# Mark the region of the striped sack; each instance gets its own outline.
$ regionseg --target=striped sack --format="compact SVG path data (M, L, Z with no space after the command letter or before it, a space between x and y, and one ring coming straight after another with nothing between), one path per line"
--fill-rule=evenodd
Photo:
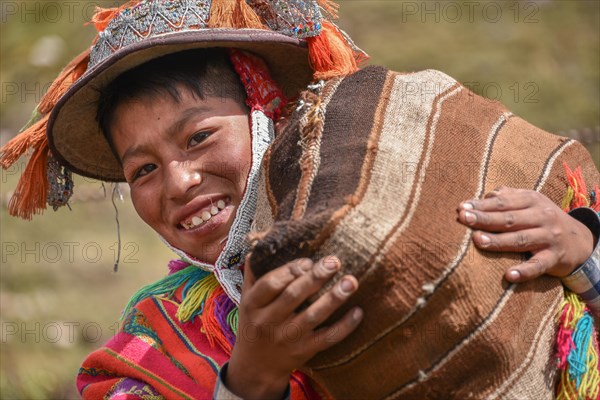
M554 398L558 366L553 355L559 309L564 295L560 280L548 277L517 285L502 280L505 270L521 261L521 255L478 251L471 239L472 231L456 221L459 202L480 197L502 185L539 191L559 205L568 187L563 162L572 167L581 166L586 182L600 182L599 173L585 148L576 141L546 133L507 111L501 104L479 97L445 74L433 70L404 74L369 66L353 75L312 86L299 97L297 106L266 154L252 242L251 268L257 277L295 258L337 255L344 265L336 279L349 272L359 278L360 288L332 321L357 304L365 310L363 323L348 339L311 359L306 370L336 398L397 398L408 399L485 398L534 399Z

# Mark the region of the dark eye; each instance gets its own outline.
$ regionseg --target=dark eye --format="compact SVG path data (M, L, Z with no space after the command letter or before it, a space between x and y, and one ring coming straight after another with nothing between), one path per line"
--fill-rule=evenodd
M134 181L139 178L143 176L148 174L157 168L155 164L145 164L139 169L138 169L133 178Z
M211 132L203 131L201 132L196 133L189 139L188 144L188 148L194 147L195 146L199 144L203 141L208 137L210 136Z

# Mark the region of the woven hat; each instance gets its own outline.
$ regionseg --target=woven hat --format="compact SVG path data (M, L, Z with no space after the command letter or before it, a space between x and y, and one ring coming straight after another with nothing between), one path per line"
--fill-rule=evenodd
M92 46L74 59L53 83L35 111L31 123L0 150L0 165L6 169L28 150L32 150L31 158L9 204L9 213L27 219L44 210L47 202L55 207L66 204L72 188L70 172L105 181L124 181L122 169L110 149L95 118L99 91L122 73L155 58L184 50L213 47L239 48L257 54L267 63L272 75L287 96L294 96L313 79L323 79L350 74L358 69L357 64L368 57L330 20L336 17L337 5L327 0L136 0L116 8L98 9L92 20L99 33Z

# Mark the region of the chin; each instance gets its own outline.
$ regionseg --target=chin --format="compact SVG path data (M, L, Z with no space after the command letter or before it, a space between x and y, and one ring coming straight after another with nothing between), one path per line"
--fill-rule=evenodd
M216 262L224 247L224 244L220 245L216 242L208 244L204 243L197 246L188 246L186 250L186 248L181 249L188 254L197 259L210 264L214 264ZM201 250L206 248L206 251ZM199 250L199 246L201 247Z

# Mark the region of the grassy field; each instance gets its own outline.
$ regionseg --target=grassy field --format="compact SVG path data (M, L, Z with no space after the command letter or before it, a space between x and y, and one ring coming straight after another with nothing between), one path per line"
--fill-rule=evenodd
M2 246L0 281L1 352L0 357L0 399L76 398L73 379L83 357L113 335L122 308L131 294L141 286L161 276L171 255L153 232L140 221L128 200L118 204L123 247L119 273L113 273L116 233L115 213L109 196L104 199L101 183L81 179L75 184L82 201L72 203L72 210L49 211L29 223L9 217L6 210L6 196L14 188L21 166L17 166L1 175L0 242ZM584 131L591 143L588 148L600 166L600 21L600 1L561 1L406 1L351 0L341 2L341 25L372 57L371 62L404 71L432 68L443 70L480 94L502 102L515 113L548 131L567 134L572 130ZM95 33L92 26L84 26L97 2L25 2L2 2L0 74L2 97L0 112L0 133L3 144L25 123L44 90L65 63L89 44ZM60 13L50 7L50 3L56 4Z

